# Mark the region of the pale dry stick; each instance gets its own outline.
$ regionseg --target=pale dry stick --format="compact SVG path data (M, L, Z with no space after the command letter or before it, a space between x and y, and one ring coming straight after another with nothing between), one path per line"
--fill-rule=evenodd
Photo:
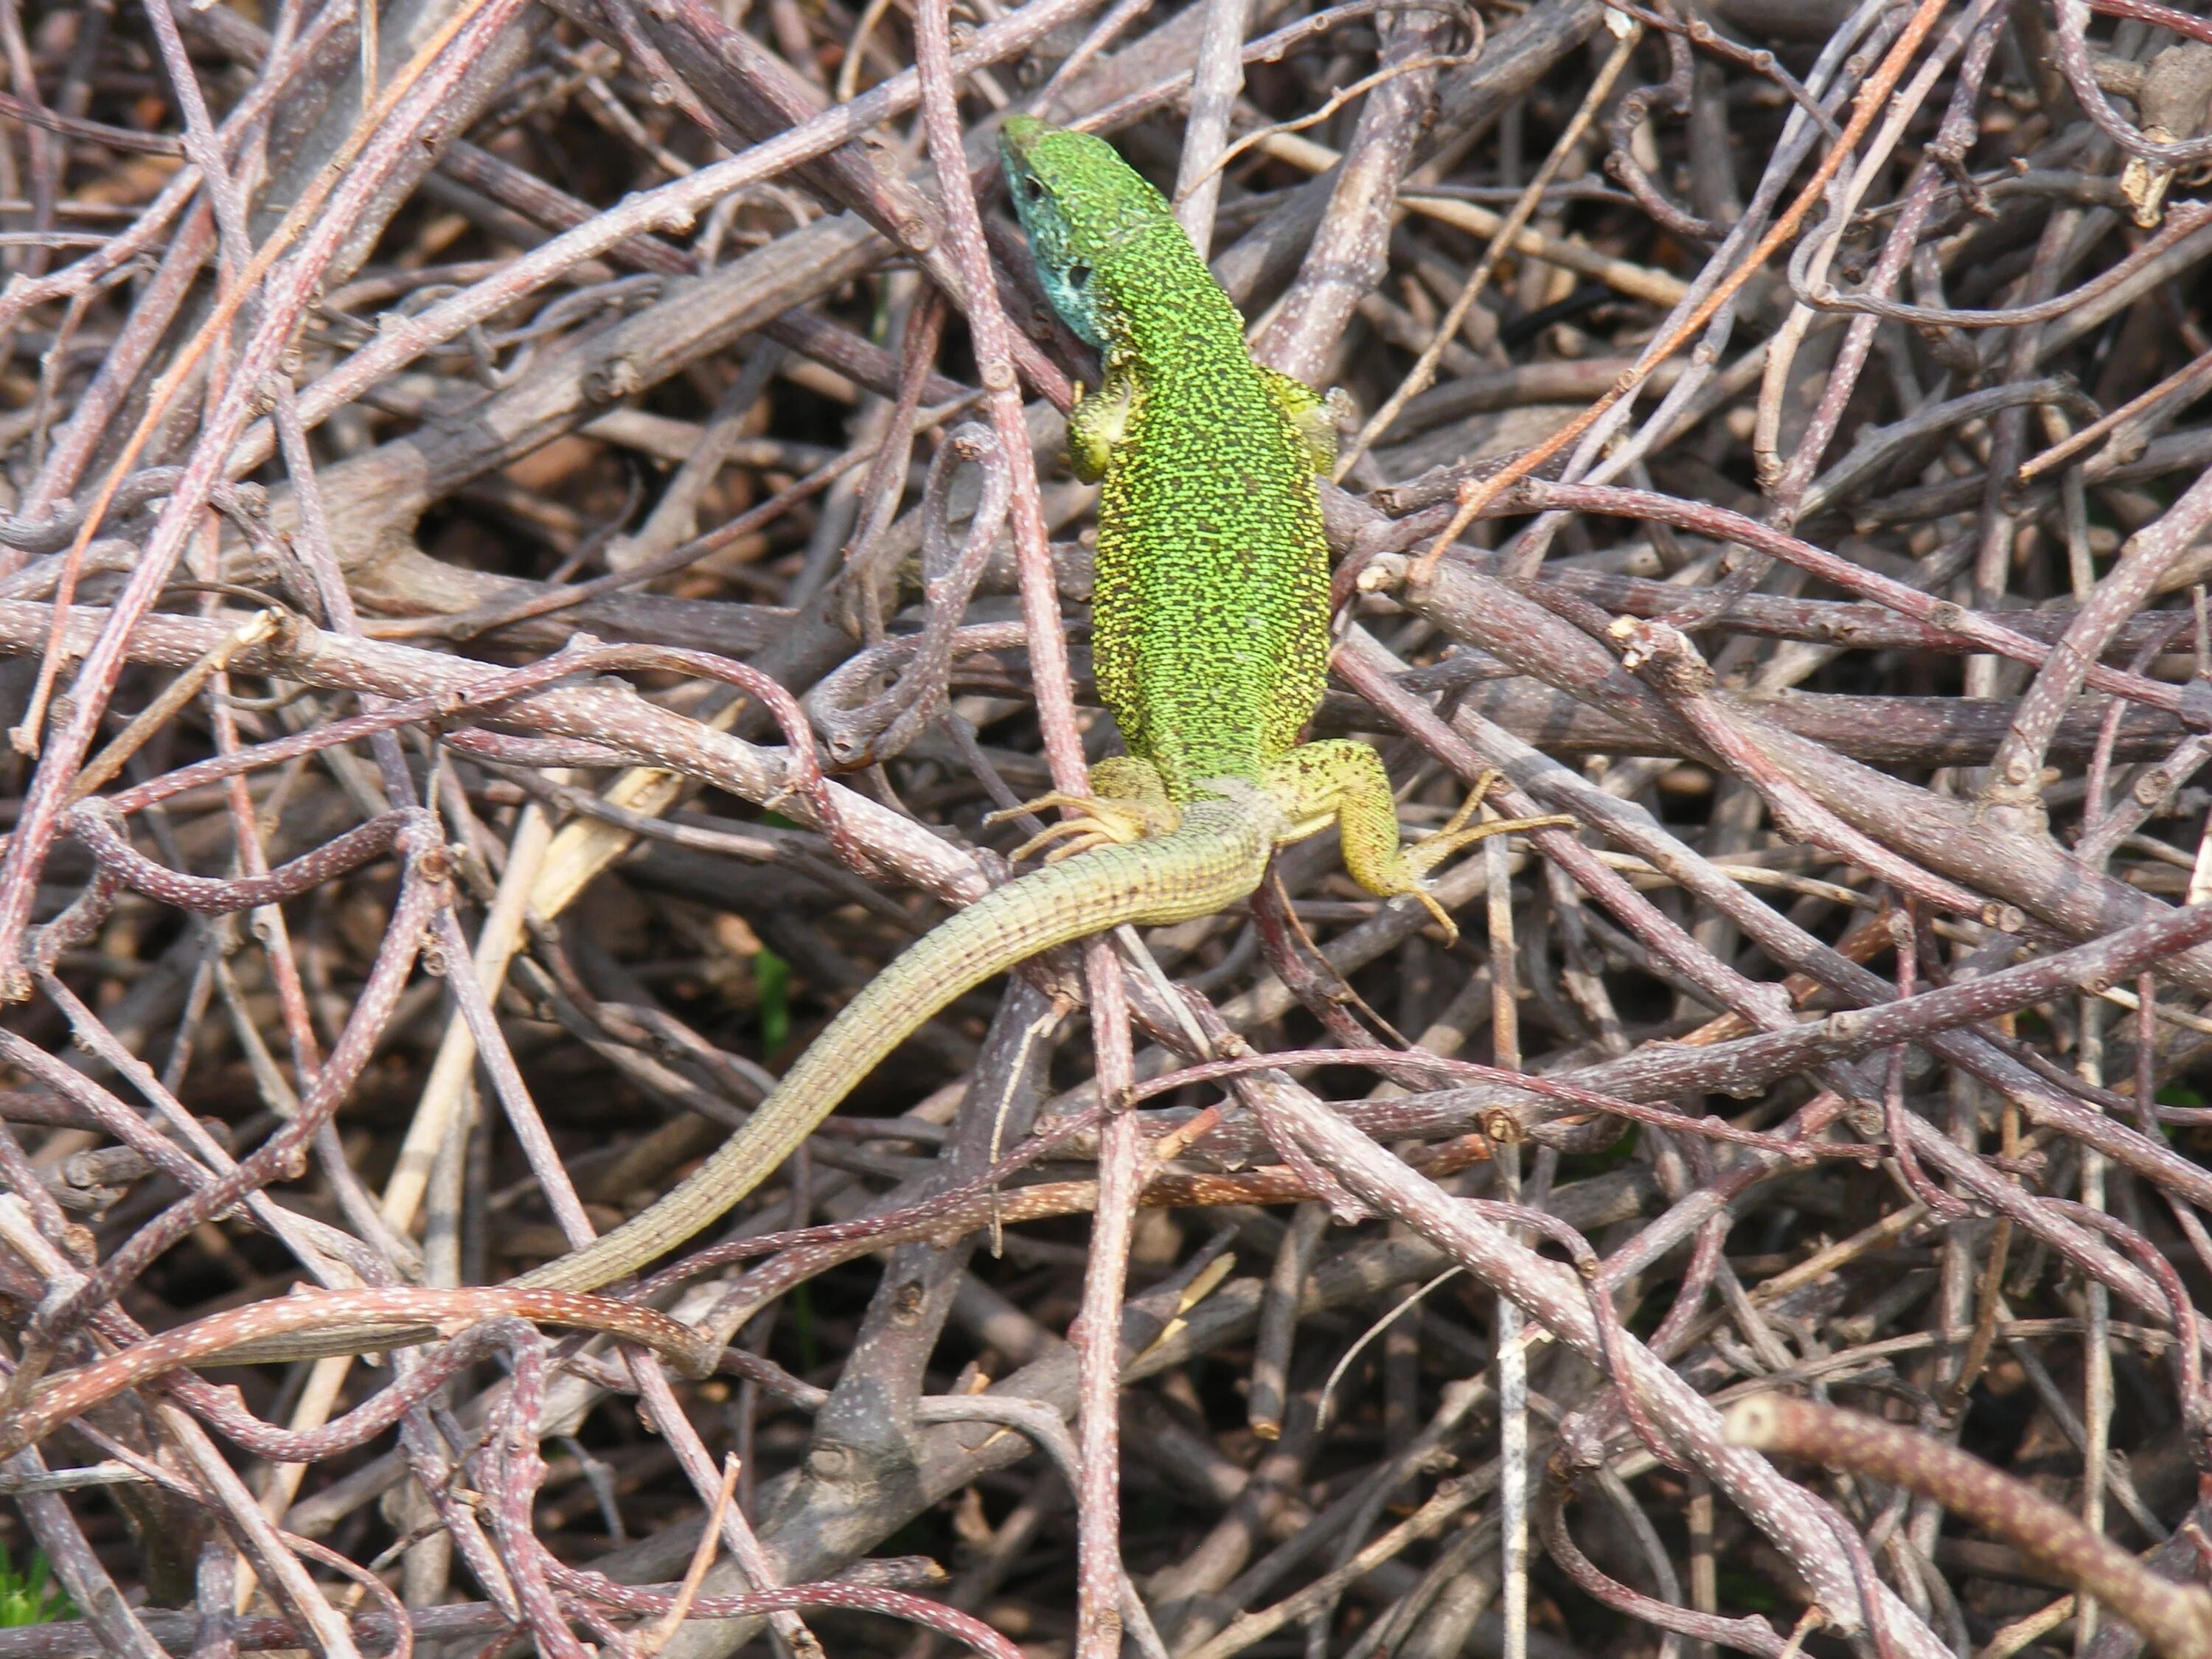
M1582 244L1523 228L1509 239L1509 252L1568 270L1608 285L1626 296L1670 307L1683 298L1690 285L1668 273L1597 252ZM1401 195L1399 203L1408 211L1483 239L1497 234L1505 217L1481 205L1454 197L1428 196L1413 189ZM1291 133L1279 132L1263 139L1258 147L1269 155L1316 175L1328 172L1342 160L1340 151Z
M2082 1287L2088 1316L2082 1354L2082 1481L2081 1517L2083 1526L2100 1538L2105 1533L2106 1483L2103 1476L2111 1441L2114 1382L2110 1339L2111 1297L2108 1286L2092 1279ZM2104 1086L2106 1007L2100 999L2085 994L2077 998L2078 1023L2077 1073L2093 1089ZM2094 1214L2107 1208L2107 1161L2095 1149L2081 1147L2077 1180L2081 1206ZM2086 1658L2098 1628L2101 1603L2087 1592L2079 1596L2075 1626L2075 1653ZM2085 829L2093 830L2106 805L2100 767L2091 768ZM2172 1312L2178 1334L2187 1340L2190 1309L2185 1300L2177 1302ZM2102 872L2105 860L2100 856L2093 867Z
M1211 1638L1180 1659L1231 1659L1285 1626L1323 1607L1383 1563L1393 1559L1409 1547L1439 1532L1480 1496L1480 1484L1471 1476L1459 1476L1441 1481L1419 1510L1389 1530L1376 1536L1347 1560L1280 1601L1256 1612L1243 1613Z
M1559 430L1490 477L1463 486L1453 519L1413 567L1410 580L1423 582L1460 535L1499 495L1572 445L1620 401L1635 394L1658 363L1681 348L1729 303L1797 229L1859 140L1865 135L1912 56L1945 9L1945 0L1920 0L1914 13L1876 70L1855 96L1852 117L1802 190L1741 264L1616 380L1608 391Z
M1421 133L1437 112L1443 52L1462 28L1455 10L1391 7L1377 13L1376 64L1356 118L1344 137L1344 158L1316 195L1326 199L1290 284L1245 331L1255 360L1296 380L1320 386L1358 306L1389 278L1390 229L1397 216L1396 200Z
M2038 346L2037 360L2046 360L2158 284L2191 269L2203 258L2212 220L2212 208L2201 202L2184 201L2173 204L2161 228L2146 236L2121 258L2074 289L2032 302L1985 309L1926 306L1882 299L1868 293L1844 294L1831 289L1811 296L1820 307L1841 313L1857 313L1923 326L1982 331L2051 323L2060 325Z
M116 737L81 769L69 797L73 803L94 793L120 772L129 758L197 696L210 678L225 670L234 653L272 636L284 613L264 610L250 616L228 637L176 676Z
M191 763L100 799L106 811L127 817L236 773L278 767L311 754L390 732L402 726L429 722L449 725L471 710L522 699L592 665L571 647L471 689L449 687L422 694L386 696L373 689L380 677L340 683L313 678L319 689L349 691L380 705L376 712L336 719L235 752ZM257 656L256 672L317 676L316 657L347 659L366 654L333 635L302 635L295 629L280 631ZM184 653L145 651L149 639L166 631L161 625L186 619L165 613L135 641L133 660L184 667L225 643L205 619L193 619L192 647ZM383 648L371 645L366 651L381 655ZM73 831L83 824L81 818L70 822ZM27 630L17 639L27 647Z
M1235 102L1243 83L1243 46L1251 0L1206 0L1173 198L1176 216L1202 259L1208 256L1221 185L1219 162L1226 149L1227 131Z
M1089 1248L1080 1315L1079 1467L1075 1482L1079 1511L1077 1659L1114 1659L1122 1643L1122 1595L1133 1593L1120 1549L1119 1331L1145 1160L1136 1115L1129 1098L1134 1070L1127 1007L1109 939L1099 938L1085 942L1085 964L1094 991L1092 1020L1098 1097L1109 1113L1100 1132L1097 1203Z
M2073 1618L2079 1598L2070 1592L2033 1613L1999 1628L1975 1659L2012 1659L2012 1656L2030 1646Z
M1304 15L1267 34L1247 42L1241 52L1243 63L1279 63L1293 50L1352 21L1376 15L1383 0L1340 0L1336 3ZM1125 128L1151 114L1179 103L1186 94L1193 71L1176 71L1138 91L1123 95L1066 122L1069 130L1103 135ZM1031 112L1043 118L1057 88L1071 80L1071 68L1090 51L1089 43L1061 64L1032 106ZM1098 33L1121 27L1148 7L1152 0L1121 0L1097 28Z
M12 1500L31 1537L51 1560L57 1580L66 1589L95 1638L88 1653L120 1659L167 1659L166 1653L91 1547L62 1492L43 1486L49 1474L35 1452L25 1452L0 1468L0 1477L20 1494Z
M1263 147L1279 137L1302 132L1327 121L1344 106L1407 74L1463 68L1475 62L1480 56L1480 40L1467 52L1422 53L1390 64L1332 92L1322 103L1296 116L1245 133L1227 146L1212 164L1214 174L1221 173L1250 149ZM1478 13L1470 17L1479 31L1481 21Z
M2160 3L2155 0L2088 0L2087 10L2102 15L2141 21L2178 33L2187 39L2212 44L2212 19L2193 15L2178 8Z
M353 1360L347 1358L326 1358L311 1370L292 1415L292 1430L321 1429L328 1419ZM261 1480L261 1508L270 1522L280 1522L307 1473L307 1464L291 1462L267 1467ZM239 1573L237 1613L246 1613L255 1581L250 1573ZM234 779L231 790L243 790L243 779Z
M1289 1364L1296 1334L1299 1303L1329 1218L1325 1207L1307 1203L1296 1209L1275 1257L1260 1308L1248 1389L1248 1419L1254 1435L1271 1443L1281 1438L1289 1396Z
M1526 227L1561 167L1576 151L1643 37L1641 25L1632 24L1619 38L1582 102L1542 164L1489 240L1487 246L1411 369L1340 454L1333 475L1340 482L1377 439L1390 428L1407 403L1431 385L1437 368L1510 246Z
M1772 908L1751 901L1638 809L1630 810L1493 728L1480 728L1474 747L1371 667L1382 653L1366 635L1357 634L1338 653L1336 671L1471 778L1487 763L1506 769L1546 803L1567 807L1623 844L1649 853L1661 851L1699 898L1731 915L1777 963L1807 974L1860 1003L1889 1000L1887 982L1803 933ZM1984 1079L2020 1104L2035 1123L2096 1147L2160 1184L2198 1194L2212 1193L2212 1182L2194 1162L2090 1108L1969 1029L1926 1034L1922 1046ZM1710 994L1715 1006L1738 1010L1764 1026L1796 1023L1787 997L1776 988L1758 988L1694 945L1677 927L1597 862L1572 838L1551 830L1541 843L1547 855L1563 861L1633 929L1641 943ZM2079 1261L2099 1261L2094 1272L2138 1302L2148 1287L2134 1269L2071 1226L2051 1227L2050 1218L1915 1115L1910 1115L1917 1152ZM1858 1083L1838 1077L1832 1085L1856 1097ZM2172 957L2166 972L2179 975L2194 958Z
M362 101L366 105L373 102L377 96L381 57L378 13L374 3L363 3L357 42Z
M161 234L197 194L200 182L197 167L188 165L174 174L127 228L104 240L100 247L61 270L34 280L18 271L0 293L0 339L11 335L22 318L35 307L59 301L73 301L91 291L136 258L159 246Z
M1324 1431L1331 1422L1337 1389L1358 1358L1376 1341L1385 1337L1402 1317L1417 1313L1428 1295L1461 1275L1462 1269L1452 1266L1426 1280L1372 1322L1336 1360L1320 1387L1316 1413L1316 1426ZM1506 1160L1498 1157L1500 1188L1518 1191L1517 1176L1509 1180L1504 1173ZM1507 1395L1500 1389L1501 1409L1506 1408ZM1525 1410L1525 1385L1521 1395ZM1500 1370L1504 1369L1502 1352ZM1517 1165L1517 1155L1511 1161Z
M1798 1659L1803 1637L1822 1624L1820 1607L1809 1607L1799 1620L1796 1632L1788 1641L1777 1635L1765 1618L1753 1613L1733 1619L1717 1617L1711 1608L1683 1609L1675 1599L1650 1597L1615 1580L1585 1556L1567 1528L1565 1507L1571 1489L1563 1482L1547 1481L1539 1521L1550 1559L1585 1594L1632 1620L1664 1631L1671 1645L1685 1634L1698 1638L1698 1650L1708 1659L1716 1645L1766 1659ZM1618 1476L1609 1485L1617 1488Z
M296 1078L302 1089L313 1089L321 1066L321 1050L308 1005L307 992L281 905L268 904L252 910L249 927L261 945L264 965L276 996ZM245 775L240 775L226 781L222 792L231 823L235 867L247 880L264 876L270 871L263 823ZM349 1162L335 1130L327 1125L316 1134L315 1151L334 1193L370 1249L382 1249L395 1263L404 1249L395 1249L365 1224L368 1200ZM218 754L236 753L242 746L227 665L216 668L206 686L209 721ZM203 523L197 572L212 578L219 570L218 543L210 519ZM229 181L212 162L207 171L211 188L222 195L235 194ZM224 239L242 245L243 207L235 202L219 210L219 221L236 217L240 235ZM218 961L212 964L234 1008L228 965ZM204 596L201 609L212 616L220 602L212 593ZM286 1098L296 1109L297 1097L280 1089L270 1090L272 1098Z
M667 1611L635 1638L637 1659L654 1659L688 1617L714 1558L723 1518L728 1510L741 1468L735 1454L726 1455L721 1481L677 1595Z
M386 1223L403 1233L411 1228L428 1185L430 1169L467 1095L477 1049L466 1020L457 1009L451 1014L383 1195L381 1207ZM543 809L534 804L526 806L518 819L501 877L477 939L472 966L484 999L495 1002L520 939L526 915L534 908L549 920L554 913L538 907L536 890L554 838L551 823Z
M174 17L165 6L149 14L187 125L186 149L197 153L219 238L221 280L228 281L250 260L246 201L238 182L231 177ZM322 1067L321 1050L283 909L274 902L255 907L249 926L260 944L268 978L275 994L300 1089L313 1090ZM221 791L230 824L235 868L249 882L267 877L270 871L260 818L244 775L226 779ZM373 1230L362 1224L367 1202L334 1129L326 1123L313 1136L313 1147L340 1201L373 1249L380 1244ZM226 659L216 665L205 680L208 718L217 754L234 754L241 745ZM212 516L203 514L185 557L193 576L210 581L220 574L219 540ZM263 1091L281 1114L297 1113L300 1100L265 1057L255 1063L267 1075ZM204 394L210 401L222 395L230 369L228 340L219 343ZM239 1006L228 966L216 960L214 973L236 1016ZM252 634L265 638L280 618L265 611ZM318 513L303 519L303 536L325 530ZM200 609L212 617L222 601L212 592L203 596ZM256 1576L244 1571L238 1576L241 1598ZM287 1557L277 1564L289 1575L298 1571ZM258 1512L249 1526L264 1527L269 1518ZM307 504L319 507L310 490ZM388 1261L399 1254L386 1247Z
M1116 0L1103 16L1091 28L1077 48L1060 62L1029 105L1029 112L1042 119L1051 120L1053 107L1061 94L1084 70L1150 9L1154 0ZM1092 130L1078 123L1079 130Z
M2047 470L2061 465L2106 436L2126 422L2171 398L2200 396L2212 376L2212 349L2201 354L2153 386L2026 460L2016 471L2016 480L2024 484Z
M1496 1297L1497 1366L1500 1433L1501 1569L1504 1659L1528 1659L1529 1510L1527 1464L1529 1447L1528 1355L1522 1310L1510 1298ZM1488 874L1486 893L1491 981L1492 1047L1500 1070L1518 1071L1522 1063L1516 994L1517 954L1510 873L1504 839L1498 836L1483 848ZM1497 1145L1493 1155L1498 1196L1507 1203L1520 1203L1522 1172L1518 1142L1509 1139Z
M835 100L840 103L849 103L856 94L866 46L890 7L890 0L870 0L854 27L846 47L835 88Z
M1012 331L1000 303L962 142L951 48L948 0L923 0L915 13L915 63L927 146L943 192L946 240L964 289L973 347L993 425L1011 472L1010 522L1045 756L1055 791L1078 800L1088 795L1088 778L1075 716L1060 603L1022 398L1012 357ZM1133 1121L1114 1139L1127 1145L1125 1182L1116 1182L1109 1216L1103 1201L1081 1317L1089 1339L1082 1344L1079 1424L1086 1480L1079 1492L1077 1659L1109 1659L1120 1646L1119 1589L1123 1575L1119 1547L1116 1345L1135 1185L1135 1128ZM1102 1088L1124 1091L1133 1070L1120 970L1108 939L1086 940L1083 951Z
M723 1538L736 1569L758 1590L776 1589L776 1572L742 1507L717 1500L713 1457L656 1359L652 1355L633 1352L626 1356L641 1404L673 1450L680 1468L711 1511L707 1528ZM823 1659L823 1646L795 1609L783 1607L770 1613L768 1621L781 1646L797 1659ZM705 1331L704 1342L724 1352L726 1328L711 1319L690 1328Z
M586 816L573 819L555 834L540 855L540 867L527 890L527 910L549 922L562 914L599 875L635 845L637 834L604 818ZM676 804L691 784L682 774L666 769L637 766L619 774L598 797L607 805L645 817L657 817ZM726 732L744 710L747 700L738 697L701 722L711 730ZM433 1146L426 1155L435 1156Z
M1865 1415L1768 1393L1740 1401L1728 1413L1723 1431L1729 1443L1797 1456L1865 1474L1929 1498L2021 1551L2030 1560L2106 1603L2170 1659L2203 1659L2212 1651L2212 1590L2157 1577L2132 1555L2028 1486L1954 1446Z

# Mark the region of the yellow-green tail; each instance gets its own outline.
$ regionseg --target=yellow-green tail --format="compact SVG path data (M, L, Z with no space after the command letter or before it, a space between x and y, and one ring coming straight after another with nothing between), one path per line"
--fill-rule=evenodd
M1127 922L1160 925L1211 915L1249 896L1262 877L1277 836L1277 814L1256 789L1248 797L1194 802L1175 832L1136 842L1101 848L994 890L940 925L886 968L832 1022L745 1123L704 1164L656 1204L598 1241L511 1281L519 1285L587 1291L632 1273L719 1219L784 1162L862 1079L921 1024L963 994L1034 955Z

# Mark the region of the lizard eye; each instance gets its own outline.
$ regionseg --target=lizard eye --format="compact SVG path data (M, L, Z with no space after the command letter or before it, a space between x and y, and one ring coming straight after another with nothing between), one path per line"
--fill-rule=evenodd
M1092 274L1090 266L1082 264L1070 266L1066 274L1066 280L1070 286L1079 290L1086 288Z

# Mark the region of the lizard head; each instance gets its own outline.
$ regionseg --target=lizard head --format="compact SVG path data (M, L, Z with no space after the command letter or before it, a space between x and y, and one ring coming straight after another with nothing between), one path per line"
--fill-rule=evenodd
M1187 255L1190 246L1161 194L1100 138L1051 126L1032 116L1010 116L1001 128L1000 147L1007 186L1030 247L1041 283L1054 308L1074 332L1093 346L1106 346L1111 313L1119 307L1113 276L1127 262L1115 255L1127 246L1171 233Z

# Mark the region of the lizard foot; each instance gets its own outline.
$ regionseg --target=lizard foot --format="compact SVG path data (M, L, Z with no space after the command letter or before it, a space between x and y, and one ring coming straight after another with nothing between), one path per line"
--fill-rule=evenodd
M1560 814L1476 823L1472 821L1495 780L1495 772L1486 772L1451 818L1437 833L1401 851L1404 866L1415 881L1404 891L1425 906L1446 936L1447 945L1455 944L1459 933L1455 921L1419 879L1462 848L1494 836L1548 827L1572 827L1574 819Z
M1128 803L1053 792L1024 803L1020 807L992 813L983 820L988 825L1056 807L1077 811L1077 817L1051 823L1013 852L1011 859L1018 864L1049 846L1045 862L1054 863L1103 845L1131 843L1145 837L1146 823L1142 811Z
M1403 850L1404 861L1415 875L1424 875L1466 847L1495 836L1551 827L1572 827L1575 821L1566 815L1550 815L1472 823L1496 774L1486 773L1449 822L1437 833ZM1440 908L1423 892L1431 909L1441 915Z
M1012 854L1016 863L1058 842L1045 860L1051 864L1102 846L1127 844L1174 830L1181 815L1169 799L1153 767L1141 760L1122 755L1101 760L1089 769L1095 793L1081 795L1054 790L1009 811L993 812L984 822L994 823L1027 813L1062 807L1079 816L1049 826Z

